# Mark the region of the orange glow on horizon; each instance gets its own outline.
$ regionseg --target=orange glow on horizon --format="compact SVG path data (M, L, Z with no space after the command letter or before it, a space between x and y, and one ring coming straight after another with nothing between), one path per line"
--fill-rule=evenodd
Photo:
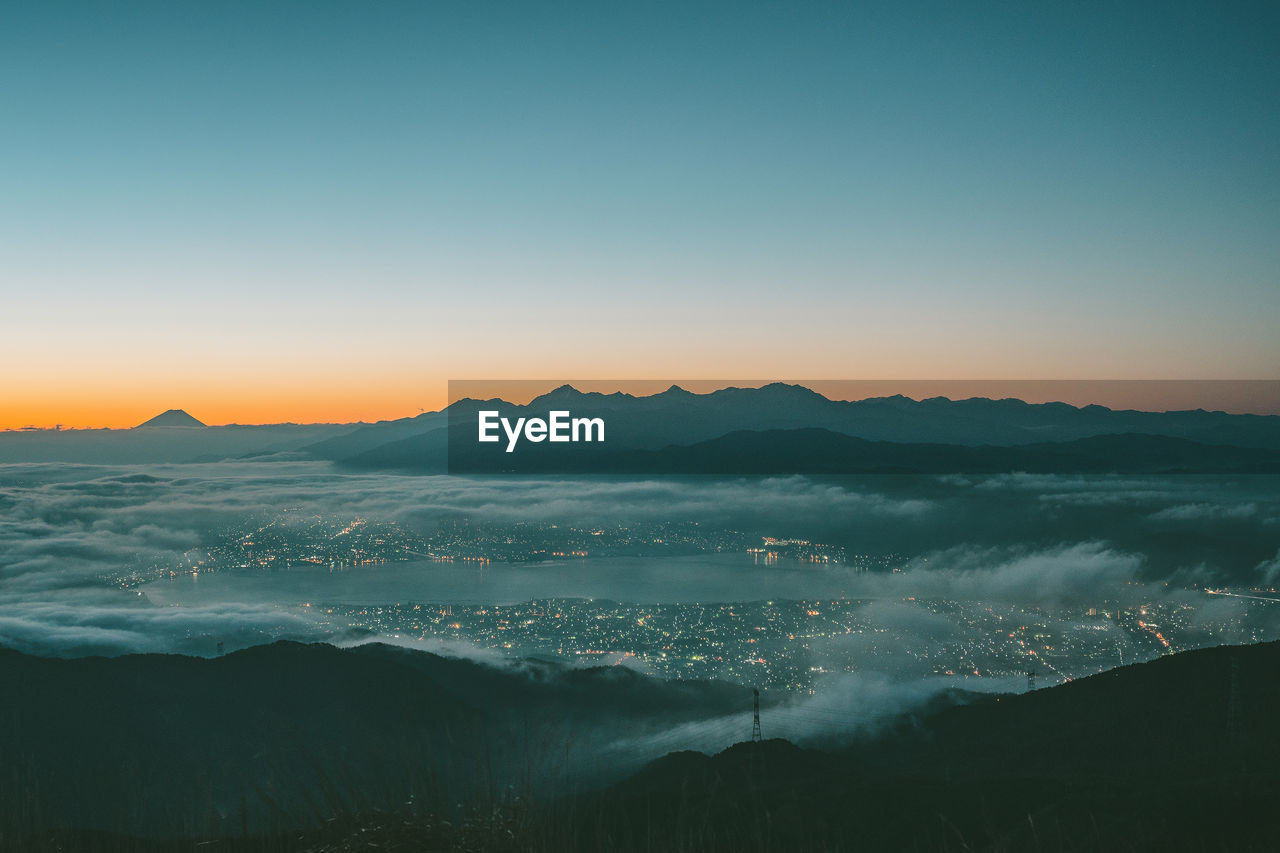
M337 376L332 383L309 383L278 387L268 378L255 382L198 385L169 380L123 390L88 383L54 392L35 386L0 395L0 430L20 430L26 427L76 429L133 427L168 409L179 408L206 424L339 423L371 422L409 417L445 407L453 396L501 397L520 404L567 381L582 391L623 391L637 395L654 394L674 384L699 394L731 385L754 386L773 380L612 379L520 380L454 382L451 388L448 379L407 380L403 377L365 380ZM1033 403L1058 400L1076 405L1096 403L1114 408L1162 409L1198 408L1280 415L1280 382L1272 381L914 380L898 380L781 380L801 383L833 399L857 399L901 393L918 400L935 395L957 399L971 396L1016 397Z
M320 387L311 385L277 388L264 384L192 387L183 383L159 382L126 390L96 387L62 388L56 394L44 392L0 397L0 429L52 428L60 424L63 429L131 428L169 409L181 409L207 425L302 423L351 423L398 419L441 408L446 404L445 381L407 384L338 382Z
M0 405L0 430L19 430L30 427L49 429L59 426L63 429L124 429L136 426L169 409L181 409L207 425L213 426L233 424L249 425L291 423L305 424L374 422L408 417L444 407L444 394L440 393L436 398L424 398L420 406L406 405L403 399L344 401L328 399L302 400L286 403L274 399L226 400L190 395L183 399L157 398L156 402L138 400L104 401L97 405L80 406L75 410L55 404L32 406Z

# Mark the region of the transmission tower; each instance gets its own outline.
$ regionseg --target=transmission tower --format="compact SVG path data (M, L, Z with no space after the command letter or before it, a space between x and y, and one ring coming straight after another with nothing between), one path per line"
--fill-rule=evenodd
M753 689L754 707L753 718L752 743L758 743L762 741L759 708L759 689Z
M1036 690L1036 674L1034 668L1028 669L1026 674L1027 680L1027 691L1030 692Z

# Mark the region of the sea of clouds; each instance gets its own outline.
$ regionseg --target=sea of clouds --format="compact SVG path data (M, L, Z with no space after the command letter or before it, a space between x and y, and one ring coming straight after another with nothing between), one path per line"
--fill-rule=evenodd
M859 576L860 595L1009 601L1045 605L1098 600L1100 595L1176 595L1201 584L1272 585L1280 574L1280 491L1275 478L1031 476L862 478L625 479L485 478L339 473L323 462L224 462L203 464L111 466L28 464L0 466L0 644L27 651L63 655L189 650L192 638L219 635L230 648L278 638L331 639L283 593L264 592L260 599L178 607L155 606L136 590L115 588L105 580L123 566L180 563L220 531L279 510L391 521L425 533L458 517L490 525L534 521L584 526L668 519L768 535L840 542L852 553L894 554L897 571ZM625 572L630 584L611 591L607 573L598 573L591 594L671 595L674 600L716 600L738 589L772 589L780 599L805 586L807 574L793 566L742 568L729 561L704 561L695 572L656 561L650 567ZM541 576L525 573L520 595L564 593L555 567ZM824 575L829 588L844 581L835 572Z

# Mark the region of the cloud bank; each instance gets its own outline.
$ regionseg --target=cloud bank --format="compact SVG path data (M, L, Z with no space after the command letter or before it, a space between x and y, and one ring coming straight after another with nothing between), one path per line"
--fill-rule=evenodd
M1093 601L1100 595L1196 582L1274 585L1280 577L1280 492L1273 478L996 476L992 477L660 479L467 478L344 474L315 462L227 463L129 466L30 464L0 467L0 644L52 654L184 651L205 654L279 637L327 639L331 635L279 597L179 607L157 606L137 591L113 588L103 579L130 565L182 566L220 531L283 511L389 520L426 533L460 518L495 526L530 521L584 526L670 519L763 535L802 537L841 544L851 553L885 556L898 571L857 575L845 567L824 572L790 567L707 567L699 577L662 563L617 573L597 572L583 588L596 597L682 593L683 597L740 592L786 598L791 590L812 587L831 595L856 580L860 596L978 599L1052 605ZM523 573L522 597L557 590L555 568L545 575Z

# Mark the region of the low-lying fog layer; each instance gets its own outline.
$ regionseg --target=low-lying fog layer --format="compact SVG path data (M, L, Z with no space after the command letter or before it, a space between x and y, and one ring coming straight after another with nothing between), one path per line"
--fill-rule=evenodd
M593 598L635 603L718 602L845 597L882 600L939 599L1031 607L1081 607L1107 600L1119 606L1195 601L1196 618L1231 625L1252 599L1203 595L1205 585L1253 594L1280 583L1280 484L1276 478L995 476L991 477L676 479L665 480L423 477L337 474L325 463L249 462L108 467L60 464L0 465L0 644L26 651L64 656L164 651L212 654L212 637L228 650L280 638L351 641L336 619L318 620L303 602L373 604L411 601L506 603L548 598ZM766 536L828 544L847 560L828 564L755 558L736 545L726 552L549 559L539 562L442 562L404 551L404 560L341 568L282 559L265 568L200 562L214 546L285 512L293 519L362 520L425 537L460 521L497 541L543 529L693 524L715 542L758 543ZM878 643L941 643L965 616L883 606L866 616L883 622ZM1249 613L1252 637L1275 633L1280 604L1255 603ZM429 647L458 654L472 649L465 636L445 645L423 635Z

